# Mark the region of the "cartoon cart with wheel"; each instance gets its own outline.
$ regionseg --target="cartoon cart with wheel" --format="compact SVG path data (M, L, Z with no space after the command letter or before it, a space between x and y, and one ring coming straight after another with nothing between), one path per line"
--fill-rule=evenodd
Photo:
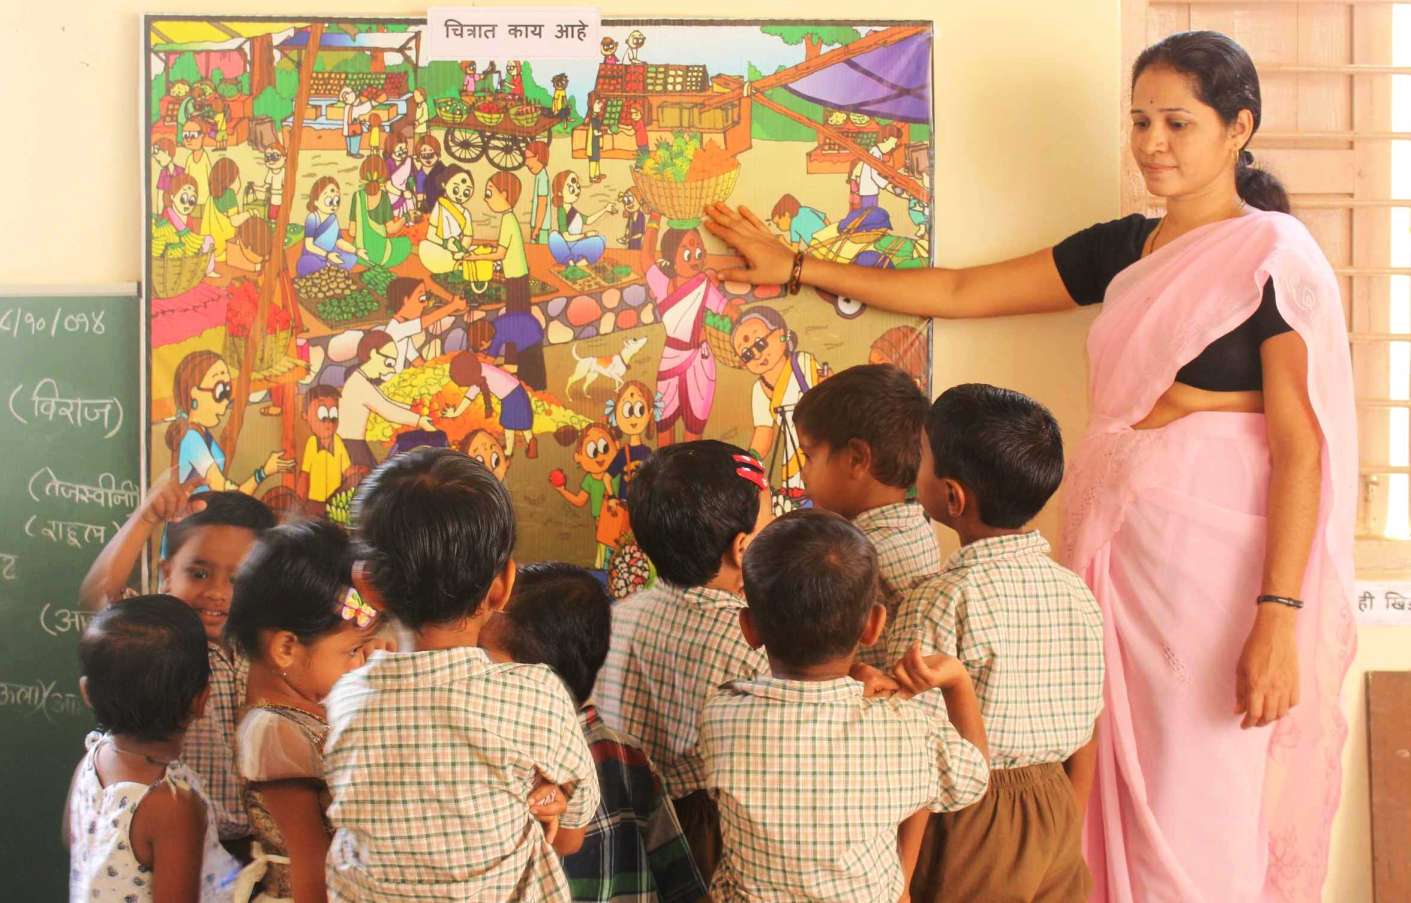
M829 224L817 232L807 250L810 257L883 269L923 268L930 265L929 243L923 239L895 234L890 230L890 221L883 212L880 216L859 216L846 227L836 224ZM837 314L845 319L854 319L864 311L864 305L854 299L819 290L819 294L834 307Z
M553 126L559 122L548 110L536 104L486 98L472 107L457 98L441 98L436 101L436 114L429 122L430 128L444 128L443 145L447 153L458 162L469 164L485 159L498 170L515 171L524 165L526 149L534 140L551 141Z

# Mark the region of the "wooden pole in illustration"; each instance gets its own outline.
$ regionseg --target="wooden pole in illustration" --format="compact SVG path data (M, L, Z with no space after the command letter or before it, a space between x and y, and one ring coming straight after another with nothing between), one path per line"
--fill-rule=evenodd
M271 303L287 263L287 254L284 241L297 185L299 155L305 110L308 104L311 78L323 31L322 22L314 22L309 27L304 53L300 60L299 80L292 116L291 132L288 140L283 202L275 224L271 255L261 271L259 297L255 316L244 346L244 354L237 373L232 408L221 440L229 461L234 461L249 397L257 350L263 338Z

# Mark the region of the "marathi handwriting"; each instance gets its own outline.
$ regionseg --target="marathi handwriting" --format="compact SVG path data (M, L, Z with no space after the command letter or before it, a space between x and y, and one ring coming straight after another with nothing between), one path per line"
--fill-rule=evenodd
M109 525L115 534L120 527L114 521L107 525L93 524L84 522L41 518L37 515L31 515L25 523L25 534L33 538L44 538L56 544L80 549L92 545L101 545L107 542Z
M17 580L16 569L18 558L15 554L0 553L0 582L12 582Z
M90 335L101 336L105 334L104 311L70 313L65 315L62 306L56 307L52 315L38 314L31 310L13 306L0 309L0 335L17 339L47 336L54 339L61 335Z
M124 416L121 402L116 397L94 398L61 395L56 380L45 378L36 383L28 398L28 407L20 397L25 385L20 384L11 392L8 400L10 413L19 422L27 425L33 420L56 422L63 421L80 428L93 424L101 424L105 438L112 438L121 428ZM20 413L22 408L31 412L28 418Z
M79 610L54 607L51 603L45 603L39 614L39 622L42 629L51 636L58 636L73 633L81 633L95 613Z
M136 507L140 497L139 488L130 480L124 480L120 485L114 475L106 472L100 475L94 485L58 479L50 467L45 466L31 476L28 485L29 496L36 502L41 501L41 497L56 498L81 504L96 504L105 508L118 508L130 510Z
M14 708L27 709L26 717L41 714L52 723L55 715L68 716L82 716L86 711L80 694L56 689L57 681L45 681L37 678L26 682L0 681L0 708Z

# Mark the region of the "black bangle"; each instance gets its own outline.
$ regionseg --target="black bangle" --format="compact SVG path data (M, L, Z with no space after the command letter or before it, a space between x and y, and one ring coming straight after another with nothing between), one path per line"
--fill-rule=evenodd
M789 281L787 284L787 292L791 295L797 294L800 290L801 286L802 271L805 255L804 251L798 251L795 256Z
M1258 596L1256 604L1272 603L1295 609L1302 609L1304 605L1303 601L1294 598L1276 595L1267 594Z

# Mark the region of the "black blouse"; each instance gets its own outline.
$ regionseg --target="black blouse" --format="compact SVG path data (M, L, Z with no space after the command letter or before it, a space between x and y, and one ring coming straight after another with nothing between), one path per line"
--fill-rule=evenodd
M1071 297L1080 305L1100 303L1111 280L1121 271L1141 257L1143 246L1159 221L1134 214L1121 219L1095 225L1074 234L1053 247L1053 255L1058 271ZM1212 342L1195 358L1178 371L1176 381L1209 391L1262 391L1262 369L1259 349L1263 342L1272 337L1293 330L1277 309L1274 285L1271 280L1265 283L1261 303L1249 318L1230 332Z

